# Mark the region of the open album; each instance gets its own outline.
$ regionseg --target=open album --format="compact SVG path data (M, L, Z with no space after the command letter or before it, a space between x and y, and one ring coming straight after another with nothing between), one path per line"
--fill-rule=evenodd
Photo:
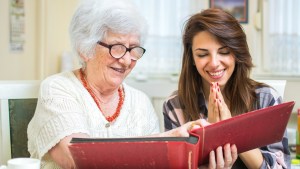
M198 165L208 163L209 152L216 149L218 146L222 146L228 143L237 145L238 154L256 148L262 147L269 144L281 141L283 136L290 116L295 103L292 101L277 105L249 112L200 128L192 130L189 137L154 137L132 138L73 138L70 143L69 148L78 169L84 169L108 168L113 169L134 169L138 168L143 169L197 169Z

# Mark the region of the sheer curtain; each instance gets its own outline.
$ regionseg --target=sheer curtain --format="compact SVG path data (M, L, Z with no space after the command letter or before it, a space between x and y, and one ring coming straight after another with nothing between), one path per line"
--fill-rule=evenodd
M148 34L145 46L146 50L147 50L144 56L138 62L131 75L135 77L163 76L175 75L179 73L181 65L182 45L181 41L182 31L184 23L189 16L194 13L199 11L205 7L202 0L200 3L199 0L190 0L186 1L180 0L148 0L150 1L133 0L139 8L141 12L147 20L149 28Z
M267 56L267 62L269 66L267 66L269 70L273 73L280 75L300 75L300 19L300 9L299 11L300 1L298 0L269 0L267 4L268 11L267 34L265 42L266 51L265 56Z

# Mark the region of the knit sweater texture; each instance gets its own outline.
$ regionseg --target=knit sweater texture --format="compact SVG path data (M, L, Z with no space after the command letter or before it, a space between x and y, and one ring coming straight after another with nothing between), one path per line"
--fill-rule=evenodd
M36 111L28 126L27 132L28 136L28 150L33 158L41 159L41 169L50 168L59 168L53 161L47 152L58 143L61 139L74 133L85 133L91 137L104 138L117 138L143 136L159 133L159 121L151 102L147 95L140 91L131 87L123 82L123 86L125 94L124 102L119 115L114 122L111 123L109 127L105 127L109 123L99 109L91 96L74 74L74 72L65 72L48 77L41 83Z

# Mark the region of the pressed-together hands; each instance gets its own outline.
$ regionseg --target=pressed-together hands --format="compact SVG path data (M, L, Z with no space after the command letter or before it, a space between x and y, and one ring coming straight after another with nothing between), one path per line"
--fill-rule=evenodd
M208 122L213 123L233 117L231 115L231 113L226 104L222 94L221 91L219 84L216 82L211 82L210 87L210 91L208 103Z
M208 121L209 123L213 123L230 118L232 117L229 108L228 108L221 92L220 85L216 82L212 82L210 85L210 91L208 103ZM199 167L199 169L224 169L231 168L238 156L237 151L237 149L235 145L230 145L229 143L222 147L221 144L215 151L211 151L209 157L209 164L202 166Z

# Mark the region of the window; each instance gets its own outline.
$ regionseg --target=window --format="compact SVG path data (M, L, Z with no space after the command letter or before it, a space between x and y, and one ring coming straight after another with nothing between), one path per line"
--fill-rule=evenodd
M263 46L263 57L264 55L263 64L264 68L266 71L276 75L288 75L292 76L295 75L300 76L300 20L299 22L300 15L300 11L298 8L300 5L300 0L263 0L263 14L264 18L263 27L263 40L264 38Z
M190 15L195 13L208 6L207 2L196 0L190 0L186 1L180 0L155 0L147 1L133 0L139 8L141 13L143 14L147 21L149 26L148 34L146 42L144 46L147 50L143 57L140 59L130 75L134 77L161 76L168 76L171 74L175 75L179 73L181 66L182 44L181 40L183 27L186 20Z

